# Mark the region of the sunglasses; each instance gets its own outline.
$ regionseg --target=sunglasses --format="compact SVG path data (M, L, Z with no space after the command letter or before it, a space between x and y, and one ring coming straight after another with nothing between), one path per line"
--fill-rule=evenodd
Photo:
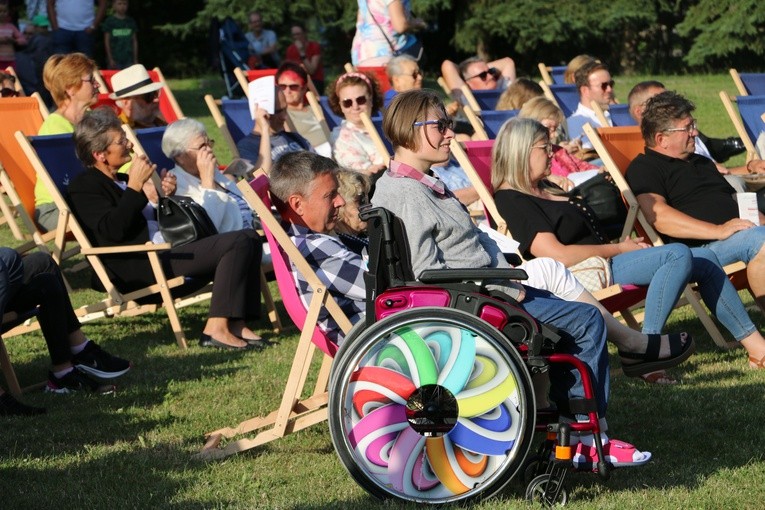
M154 92L149 92L136 97L141 98L144 102L148 103L152 103L153 102L157 99L159 95L159 91L152 91Z
M481 81L487 81L489 75L496 80L501 75L500 71L496 68L492 67L487 70L465 79L465 82L474 78L480 78Z
M430 125L436 125L437 129L440 134L444 134L448 130L453 130L454 126L454 121L450 118L441 118L436 120L421 121L415 122L412 125L415 127Z
M354 99L350 98L346 99L340 101L343 108L351 108L354 103ZM366 96L360 96L355 99L355 103L359 106L364 106L368 100Z
M611 81L600 83L599 87L603 92L607 91L608 87L614 88L615 82L614 80L609 80ZM599 86L595 85L591 85L591 86L596 88Z
M278 88L282 91L286 91L288 89L294 92L299 91L302 86L301 84L278 84Z
M14 89L5 87L7 88L4 88L0 89L0 97L17 97L20 93Z

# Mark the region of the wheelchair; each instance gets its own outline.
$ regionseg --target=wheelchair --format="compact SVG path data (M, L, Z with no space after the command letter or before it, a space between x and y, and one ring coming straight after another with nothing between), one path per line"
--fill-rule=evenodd
M537 321L504 294L486 290L485 279L526 279L525 271L517 269L454 269L423 272L417 282L412 272L404 228L400 221L384 208L364 208L360 217L369 223L369 270L365 276L367 288L367 318L354 326L345 339L334 360L330 377L328 410L331 438L342 464L359 485L378 498L430 504L465 503L490 497L504 489L516 476L524 476L527 499L549 505L566 503L565 476L573 467L570 434L575 431L589 432L595 435L599 464L590 469L607 479L613 467L603 460L597 405L589 367L572 355L555 352L556 330ZM569 411L589 415L588 423L559 423L557 413L537 411L532 376L544 375L551 364L571 364L583 377L585 399L568 401ZM546 431L546 439L532 455L531 448L535 430Z

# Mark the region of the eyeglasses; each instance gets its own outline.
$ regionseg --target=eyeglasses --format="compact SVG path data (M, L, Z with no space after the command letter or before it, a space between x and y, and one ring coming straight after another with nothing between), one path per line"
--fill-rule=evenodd
M547 143L539 145L534 145L530 147L533 149L544 149L548 156L550 156L553 154L553 147L552 143L548 141Z
M215 140L213 139L206 139L203 143L199 145L199 147L188 149L194 151L198 151L206 147L212 149L213 149L215 144Z
M599 85L596 85L592 84L589 86L596 88L600 88L604 93L610 87L613 89L615 82L614 80L609 80L611 81L604 82Z
M291 91L295 92L300 90L300 88L304 85L298 84L293 84L295 83L291 84L278 84L278 88L282 91L286 91L288 89Z
M122 136L119 140L111 142L110 145L119 145L124 147L128 147L129 146L131 142L129 140L126 136Z
M465 78L465 82L474 78L480 78L481 81L487 81L489 75L496 80L501 75L500 71L496 68L492 67L487 70L479 73L471 77Z
M86 79L81 77L81 81L84 82L90 83L92 86L97 87L99 86L99 84L97 80L96 80L94 76L92 76Z
M151 103L155 101L158 97L160 92L156 91L152 91L138 96L137 97L141 99L145 102L147 103Z
M440 134L444 134L448 130L453 130L454 126L454 121L450 118L439 118L441 119L414 122L412 125L415 127L430 125L436 125L437 129Z
M350 98L346 99L340 101L343 108L351 108L354 103L354 99ZM364 106L368 100L366 96L360 96L355 99L355 103L359 106Z
M421 70L417 69L413 71L411 75L412 79L414 80L418 79L416 78L422 75L422 74Z
M5 87L5 88L0 89L0 97L16 97L20 94L19 93L18 91L12 88Z
M691 123L684 127L670 128L663 130L665 133L670 132L681 132L685 131L689 136L695 131L697 130L697 121L693 120Z

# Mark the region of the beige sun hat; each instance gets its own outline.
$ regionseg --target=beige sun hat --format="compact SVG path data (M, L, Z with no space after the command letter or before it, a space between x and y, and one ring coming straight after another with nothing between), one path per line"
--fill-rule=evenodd
M114 92L109 95L110 99L119 99L136 96L159 90L165 85L161 82L153 82L150 77L145 67L141 64L135 64L116 73L112 76L111 83Z

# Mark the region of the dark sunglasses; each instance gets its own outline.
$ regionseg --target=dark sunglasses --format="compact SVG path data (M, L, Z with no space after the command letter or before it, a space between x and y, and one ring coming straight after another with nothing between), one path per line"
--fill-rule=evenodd
M157 99L159 95L159 91L153 91L137 96L140 98L145 102L147 103L151 103Z
M480 78L481 81L486 81L490 74L494 79L498 79L501 73L497 68L492 67L487 70L465 79L465 81L475 78Z
M291 91L295 91L293 92L299 91L302 86L303 85L297 84L278 84L278 88L282 91L286 91L288 89Z
M599 86L602 91L605 92L609 86L613 89L613 88L615 84L615 80L609 80L611 81L601 83ZM598 86L592 85L593 87L597 87Z
M20 94L17 90L10 88L5 87L7 88L4 88L0 89L0 97L16 97Z
M430 125L436 125L437 129L440 134L444 134L448 130L453 130L454 126L454 121L450 118L440 118L436 120L420 121L411 124L415 127Z
M350 98L348 99L341 100L341 104L343 108L351 108L354 102L354 99ZM360 96L355 99L355 103L359 106L364 106L367 102L367 96Z

